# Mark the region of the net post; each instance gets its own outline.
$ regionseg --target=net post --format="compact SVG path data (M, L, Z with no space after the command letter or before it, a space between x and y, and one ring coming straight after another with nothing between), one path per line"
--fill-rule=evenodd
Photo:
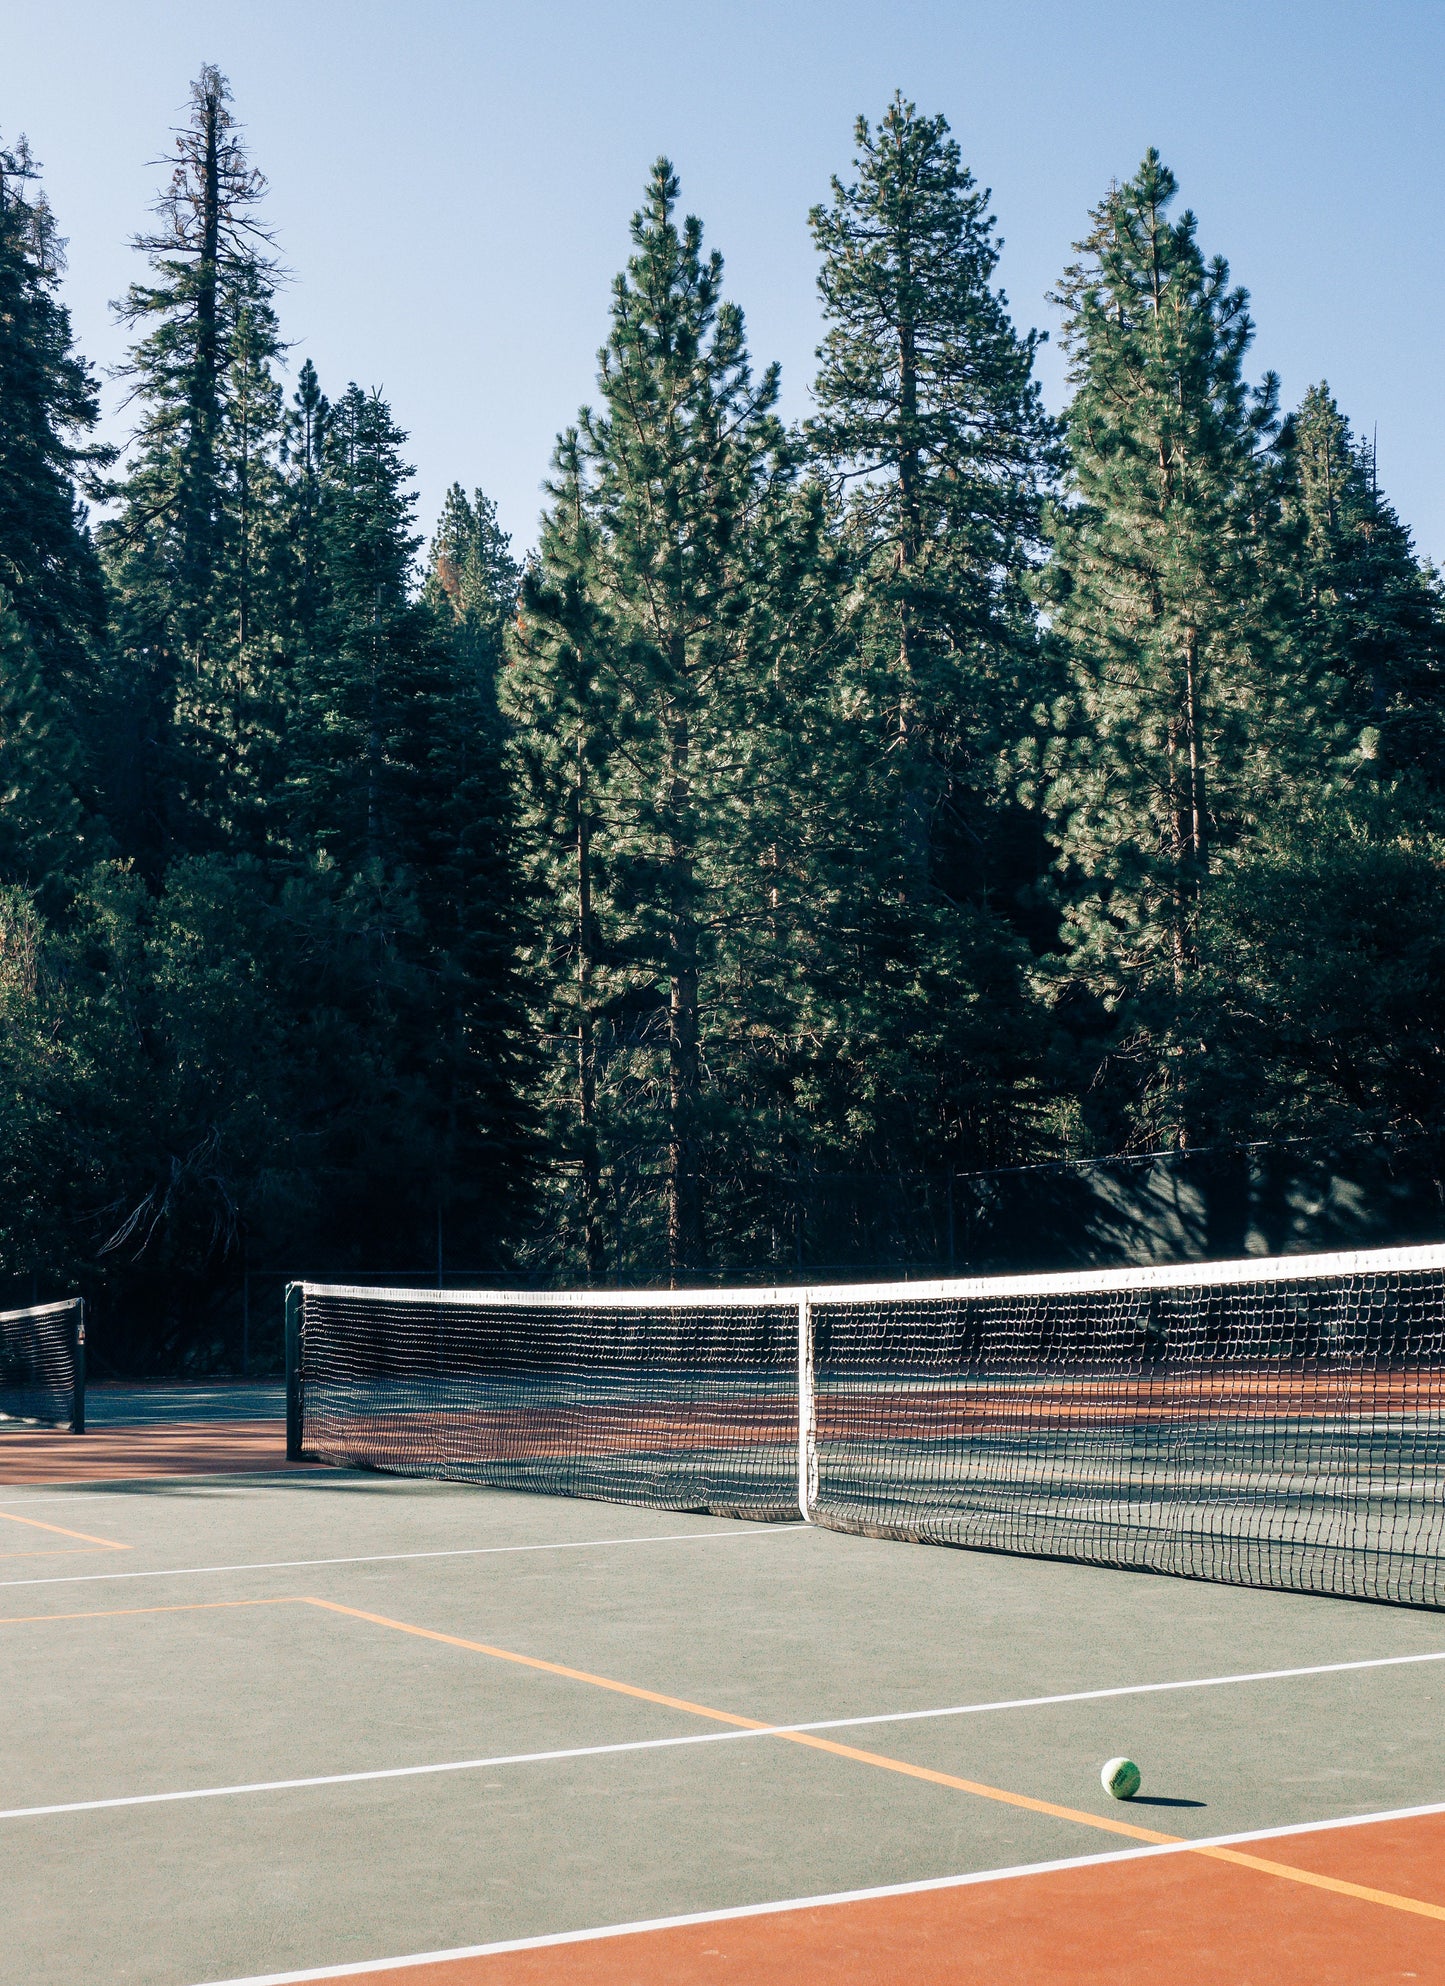
M84 1299L77 1299L76 1303L72 1345L72 1410L70 1430L73 1434L84 1434L86 1430L85 1407L86 1372L86 1344Z
M801 1294L798 1306L798 1402L799 1406L798 1499L800 1512L804 1521L811 1522L817 1497L818 1479L817 1463L814 1355L811 1294L806 1290Z
M285 1293L286 1442L287 1461L302 1460L303 1440L303 1399L301 1365L303 1330L304 1284L288 1283Z

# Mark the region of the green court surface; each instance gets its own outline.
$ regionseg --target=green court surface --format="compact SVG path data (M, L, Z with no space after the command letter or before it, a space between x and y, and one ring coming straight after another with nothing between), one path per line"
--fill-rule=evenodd
M1439 1615L707 1518L321 1471L0 1490L0 1747L0 1977L192 1986L1108 1853L1131 1845L1087 1818L1196 1839L1432 1804L1445 1798L1441 1714L1445 1661L1445 1641ZM1099 1764L1122 1751L1142 1765L1144 1796L1120 1807L1099 1786ZM749 1720L772 1726L851 1720L818 1736L867 1759L745 1728ZM1253 1673L1353 1663L1375 1665L1249 1681ZM1126 1693L1070 1703L1035 1700L1111 1689Z

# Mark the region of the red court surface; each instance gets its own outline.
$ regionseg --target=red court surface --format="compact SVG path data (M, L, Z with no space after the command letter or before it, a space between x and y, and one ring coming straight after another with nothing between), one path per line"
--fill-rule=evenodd
M1048 1986L1383 1986L1389 1981L1445 1982L1445 1815L1259 1841L1240 1851L1264 1860L1437 1906L1436 1919L1192 1852L1067 1869L935 1890L659 1929L514 1952L345 1975L385 1986L715 1986L724 1980L754 1986L950 1986L986 1982Z
M23 1485L285 1470L285 1422L268 1420L251 1422L196 1421L137 1427L109 1427L80 1436L50 1430L6 1429L0 1444L0 1484Z

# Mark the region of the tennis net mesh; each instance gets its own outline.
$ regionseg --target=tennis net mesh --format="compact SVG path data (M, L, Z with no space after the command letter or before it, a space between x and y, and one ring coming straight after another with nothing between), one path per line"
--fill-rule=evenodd
M0 1313L0 1420L66 1426L75 1432L84 1432L84 1328L82 1299L74 1298Z
M808 1520L831 1528L1170 1573L1235 1583L1445 1607L1445 1247L1149 1269L909 1284L695 1292L539 1294L378 1290L295 1284L288 1298L291 1452L337 1463L673 1509Z

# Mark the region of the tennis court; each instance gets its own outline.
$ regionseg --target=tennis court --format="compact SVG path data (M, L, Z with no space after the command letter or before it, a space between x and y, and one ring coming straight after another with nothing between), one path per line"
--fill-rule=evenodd
M286 1385L90 1389L79 1303L11 1317L4 1372L8 1411L53 1424L0 1426L0 1660L5 1678L0 1967L7 1981L123 1980L158 1986L377 1976L444 1986L648 1986L726 1978L782 1986L1024 1980L1285 1986L1445 1978L1445 1782L1441 1769L1445 1249L878 1290L456 1294L293 1286ZM1099 1767L1126 1755L1144 1770L1138 1798L1112 1800ZM1011 1549L932 1550L908 1537Z
M1445 1626L1436 1614L760 1524L282 1464L280 1419L247 1473L26 1484L27 1454L64 1437L8 1432L0 1445L5 1732L2 1968L7 1980L127 1980L159 1986L290 1976L367 1976L441 1982L1069 1980L1349 1982L1445 1977L1445 1813L1439 1757ZM89 1443L155 1442L140 1395L114 1417L93 1392ZM1103 1793L1099 1763L1124 1750L1142 1763L1144 1794L1125 1807ZM178 1401L177 1426L203 1427L207 1404Z

